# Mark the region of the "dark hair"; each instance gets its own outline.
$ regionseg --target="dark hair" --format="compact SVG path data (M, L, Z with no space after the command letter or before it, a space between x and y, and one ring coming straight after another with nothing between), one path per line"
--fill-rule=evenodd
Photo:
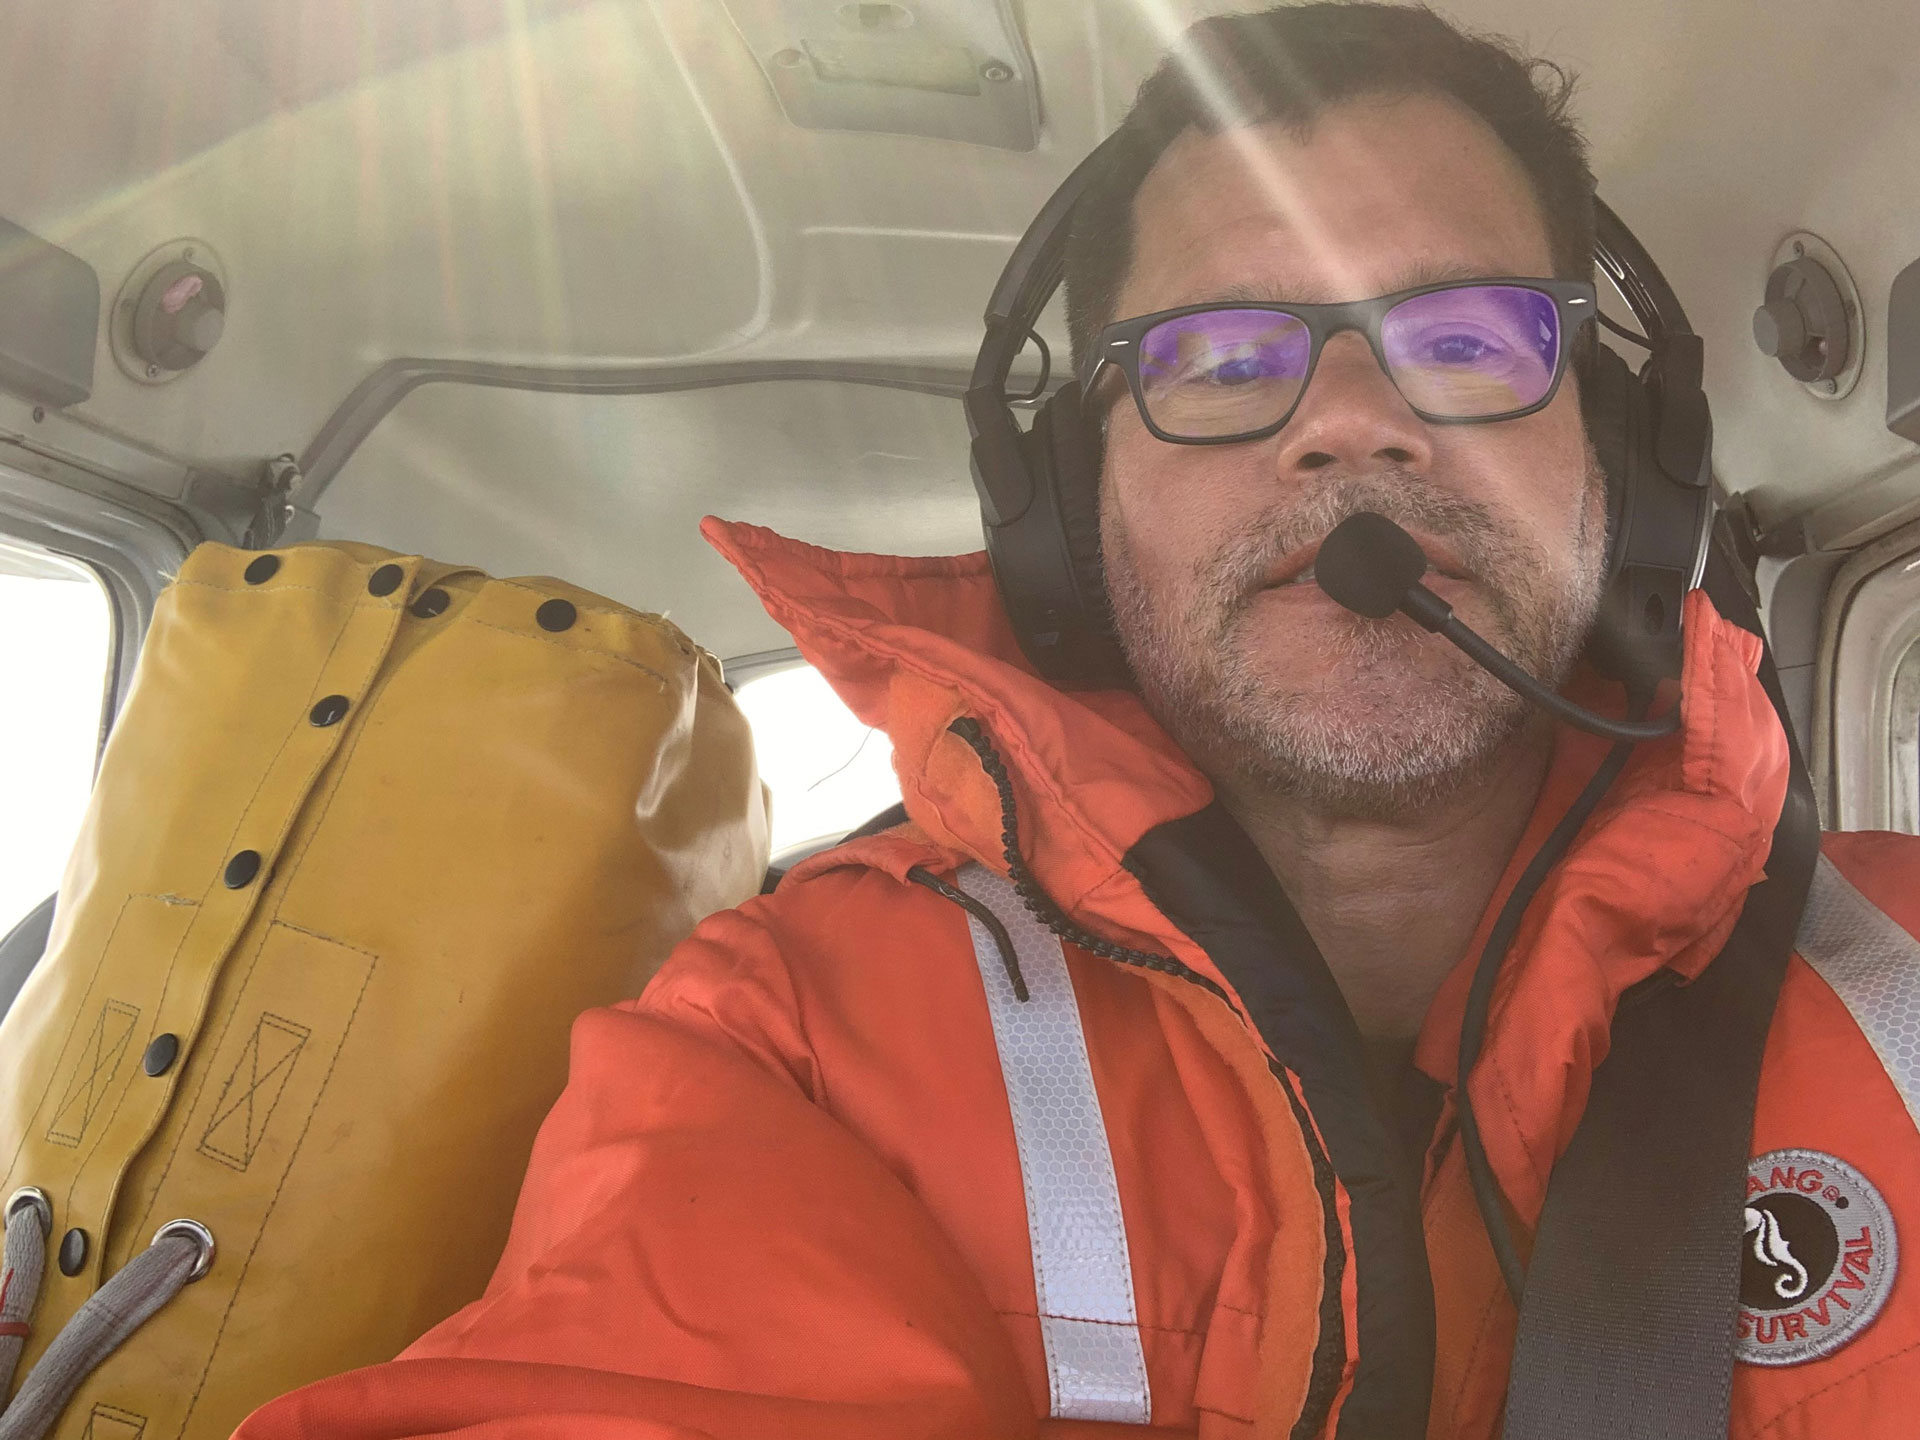
M1524 56L1504 40L1463 32L1425 7L1364 3L1308 3L1202 20L1188 29L1175 49L1143 83L1109 150L1110 162L1098 173L1075 209L1065 262L1068 320L1076 365L1108 322L1131 263L1133 197L1165 149L1190 127L1210 135L1233 125L1278 121L1304 134L1325 106L1360 96L1435 94L1454 99L1485 121L1521 164L1542 210L1556 277L1581 280L1592 275L1594 183L1584 138L1567 114L1574 78L1552 62Z

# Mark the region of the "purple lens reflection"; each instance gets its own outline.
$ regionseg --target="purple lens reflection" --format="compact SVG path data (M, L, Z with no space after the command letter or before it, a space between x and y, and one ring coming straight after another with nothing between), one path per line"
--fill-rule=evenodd
M1559 311L1553 297L1541 291L1511 285L1465 285L1416 295L1393 307L1381 322L1381 347L1391 376L1409 405L1431 417L1478 418L1523 410L1539 404L1548 395L1558 371L1560 347Z
M1167 320L1146 331L1139 344L1139 375L1146 414L1164 433L1185 438L1212 438L1242 434L1274 424L1290 412L1302 391L1312 358L1311 333L1299 318L1272 310L1219 309Z

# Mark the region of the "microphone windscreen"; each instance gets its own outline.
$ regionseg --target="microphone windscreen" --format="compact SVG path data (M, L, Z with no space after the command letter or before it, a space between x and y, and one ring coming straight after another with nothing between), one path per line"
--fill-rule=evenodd
M1374 512L1357 512L1340 523L1325 538L1314 561L1315 578L1324 592L1347 609L1371 618L1385 618L1397 612L1408 591L1427 570L1427 560L1417 541L1396 523Z

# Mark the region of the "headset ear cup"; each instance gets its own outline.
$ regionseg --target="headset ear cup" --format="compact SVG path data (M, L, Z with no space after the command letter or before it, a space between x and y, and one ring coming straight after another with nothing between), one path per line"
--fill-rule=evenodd
M1663 679L1678 676L1681 660L1681 615L1685 590L1697 573L1706 520L1711 512L1711 491L1675 484L1662 470L1657 457L1654 401L1648 380L1634 374L1623 359L1605 346L1596 346L1582 374L1582 402L1589 435L1607 480L1608 536L1601 606L1588 646L1587 657L1601 673L1648 692Z
M1099 528L1099 441L1083 421L1077 387L1069 384L1040 408L1030 429L1018 437L1018 450L1031 486L1031 501L1015 520L986 527L987 547L1001 594L1022 647L1044 678L1065 689L1129 688L1133 681L1113 629L1105 587Z

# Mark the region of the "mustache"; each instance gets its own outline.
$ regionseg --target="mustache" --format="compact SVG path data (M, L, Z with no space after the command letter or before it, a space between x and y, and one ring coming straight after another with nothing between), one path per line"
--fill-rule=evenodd
M1337 476L1315 488L1313 492L1251 519L1238 538L1217 554L1208 586L1218 598L1233 603L1257 593L1274 565L1286 556L1323 539L1339 523L1357 512L1374 511L1402 526L1448 542L1468 579L1485 583L1491 577L1514 568L1517 558L1498 520L1483 506L1428 483L1409 468L1397 467L1360 476Z

